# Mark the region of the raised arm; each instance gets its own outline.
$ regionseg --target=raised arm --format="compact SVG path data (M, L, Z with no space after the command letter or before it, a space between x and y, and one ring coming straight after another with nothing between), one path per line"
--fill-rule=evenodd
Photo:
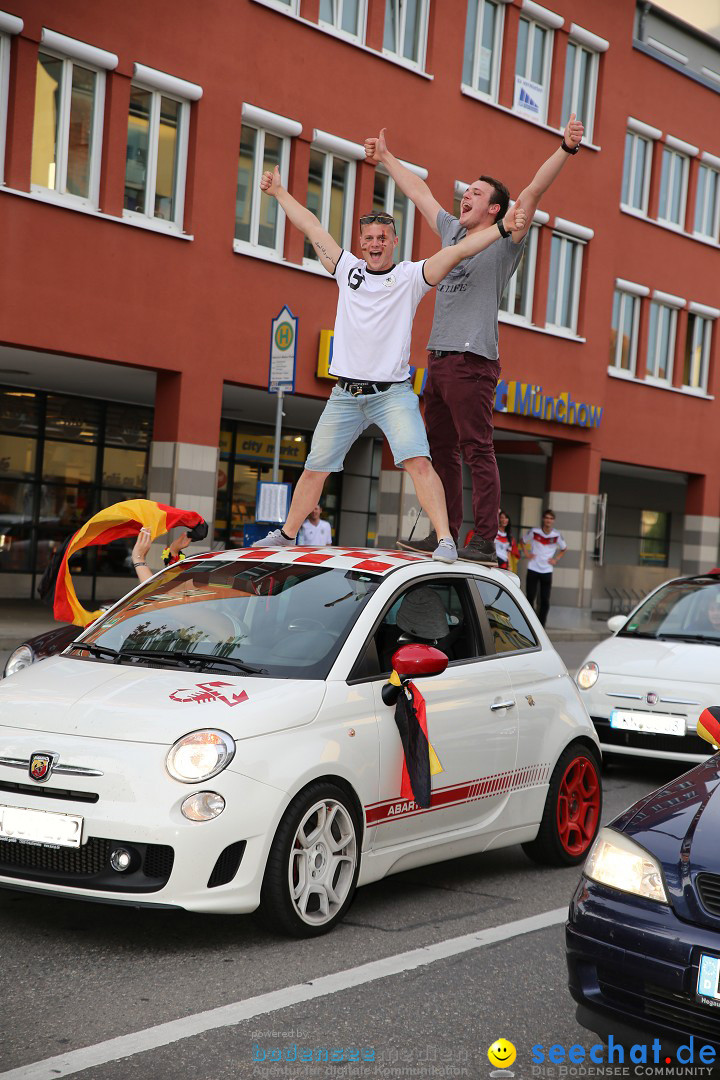
M476 255L500 238L501 234L497 222L488 228L467 234L464 238L454 245L443 248L425 261L423 271L425 279L430 285L436 285L459 263L466 258ZM508 233L512 232L514 237L516 230L524 229L526 220L525 211L516 204L506 215L502 223Z
M561 145L540 167L531 181L521 192L517 200L517 205L521 205L525 209L527 216L526 225L522 231L513 233L513 241L517 243L521 240L531 225L533 216L542 196L554 181L573 154L563 150ZM580 145L584 131L583 125L573 112L566 126L563 136L563 141L571 150Z
M260 183L260 190L275 198L285 212L289 221L305 234L312 244L321 262L329 272L334 274L336 266L342 250L333 238L322 226L315 215L301 204L282 187L279 168L275 166L274 172L267 171L263 173Z
M386 128L382 128L377 138L368 138L364 142L366 161L377 164L382 163L399 188L415 205L434 232L438 235L437 220L438 212L443 209L434 197L427 184L418 176L402 164L388 150L385 137Z

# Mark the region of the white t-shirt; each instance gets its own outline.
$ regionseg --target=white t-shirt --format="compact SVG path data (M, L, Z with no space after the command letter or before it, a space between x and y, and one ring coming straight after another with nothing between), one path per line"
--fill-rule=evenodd
M369 270L365 261L343 250L335 270L339 293L330 373L352 379L385 382L401 382L408 378L412 323L417 306L424 295L432 288L423 277L423 262L402 262L381 273Z
M523 542L526 546L531 544L531 556L528 562L528 569L540 573L551 573L554 569L549 560L554 557L556 552L566 550L567 544L559 531L553 528L548 535L540 528L527 531L523 537Z
M495 540L495 547L496 555L499 561L506 564L508 563L510 554L512 549L512 541L508 538L507 533L499 528Z
M299 531L297 541L300 546L322 546L332 544L332 533L329 521L320 519L316 525L308 520L304 522Z

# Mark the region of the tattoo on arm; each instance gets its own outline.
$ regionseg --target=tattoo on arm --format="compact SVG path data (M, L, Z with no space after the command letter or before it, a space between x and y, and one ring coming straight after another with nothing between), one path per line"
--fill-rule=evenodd
M314 245L320 254L335 267L337 264L337 259L332 257L324 246L321 241L315 241Z

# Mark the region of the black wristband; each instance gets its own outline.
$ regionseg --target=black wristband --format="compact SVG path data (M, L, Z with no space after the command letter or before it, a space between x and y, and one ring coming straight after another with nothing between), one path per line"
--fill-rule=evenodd
M496 223L501 237L506 238L511 237L511 234L505 227L502 220L498 220Z
M569 146L565 143L564 136L561 142L561 149L569 154L577 154L580 148L580 144L574 147Z

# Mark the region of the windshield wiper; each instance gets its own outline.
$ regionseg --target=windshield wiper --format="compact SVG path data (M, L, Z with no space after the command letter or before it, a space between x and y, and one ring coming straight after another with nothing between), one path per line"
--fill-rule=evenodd
M703 643L708 643L716 645L720 645L720 638L704 634L658 634L658 640L681 641L695 641Z
M81 650L86 651L93 655L102 656L107 656L117 661L121 654L116 650L108 647L85 643L78 641L73 641L67 647L68 650Z
M236 658L217 656L210 654L185 651L148 651L126 652L120 654L123 658L130 657L136 658L140 662L146 659L169 663L172 666L196 665L202 669L219 664L224 664L240 670L247 674L268 674L267 669L246 663Z

